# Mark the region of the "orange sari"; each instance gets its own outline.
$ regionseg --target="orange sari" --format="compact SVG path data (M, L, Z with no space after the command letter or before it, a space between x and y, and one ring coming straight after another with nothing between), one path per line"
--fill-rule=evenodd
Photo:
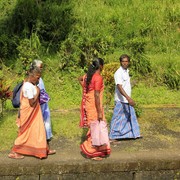
M103 89L104 91L103 79L101 75L96 73L95 73L92 78L91 82L89 86L89 90L87 94L86 91L86 76L83 77L83 94L81 106L81 116L80 127L87 127L89 128L90 123L93 121L98 120L97 109L96 111L94 92L95 90L99 90L100 92L100 106L103 113L103 120L106 121L105 119L103 107L102 103L103 101ZM86 156L90 158L97 157L104 157L110 154L111 150L110 149L110 144L102 146L92 146L92 140L90 130L90 128L87 134L87 138L80 146L80 147L82 151Z
M23 92L21 91L20 103L21 101L20 109L20 116L16 121L19 128L18 136L15 141L12 151L18 153L26 155L35 156L39 158L46 158L48 150L47 145L45 129L44 127L42 114L41 109L39 102L34 107L30 107L28 98L27 98L23 96Z

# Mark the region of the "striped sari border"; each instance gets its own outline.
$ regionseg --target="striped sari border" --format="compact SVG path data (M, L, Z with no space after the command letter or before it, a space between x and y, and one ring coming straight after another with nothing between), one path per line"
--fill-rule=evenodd
M46 158L47 156L48 149L46 148L38 148L22 145L14 145L13 149L11 150L14 152L15 152L26 155L35 156L39 158Z

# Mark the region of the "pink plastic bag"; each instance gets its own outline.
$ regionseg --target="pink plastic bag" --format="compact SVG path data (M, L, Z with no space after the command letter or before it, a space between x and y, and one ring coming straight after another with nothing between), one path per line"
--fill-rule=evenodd
M105 121L100 121L100 122L96 120L97 121L92 121L94 122L90 123L90 128L92 140L92 145L95 146L108 145L109 143L108 131L107 124Z

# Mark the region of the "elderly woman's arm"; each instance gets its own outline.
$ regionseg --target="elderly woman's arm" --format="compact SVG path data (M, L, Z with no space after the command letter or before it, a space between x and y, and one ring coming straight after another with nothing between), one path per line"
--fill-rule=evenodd
M31 99L29 99L29 103L31 107L34 107L37 103L39 101L39 97L40 91L39 87L37 87L37 93L35 97Z

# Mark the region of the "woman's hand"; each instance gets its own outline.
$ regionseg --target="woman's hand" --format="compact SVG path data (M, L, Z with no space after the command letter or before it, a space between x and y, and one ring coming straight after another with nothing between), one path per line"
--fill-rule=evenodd
M127 100L129 104L129 105L134 106L135 106L135 103L133 99L130 98L132 97L129 97L123 88L122 85L118 84L117 83L117 87L119 91Z
M98 121L102 121L103 120L103 116L101 111L99 114L98 112Z
M83 76L80 76L78 79L78 80L82 87L83 85Z

